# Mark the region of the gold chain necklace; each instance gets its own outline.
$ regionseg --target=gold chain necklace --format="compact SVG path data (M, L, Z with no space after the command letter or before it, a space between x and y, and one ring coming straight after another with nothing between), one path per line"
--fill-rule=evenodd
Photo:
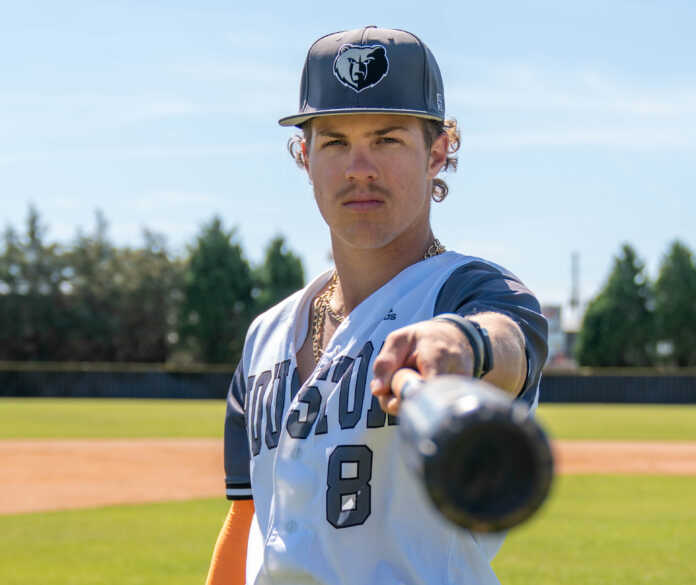
M433 241L426 251L424 255L423 259L427 259L434 256L441 254L447 250L445 248L437 238L434 238Z
M328 286L325 292L318 296L313 303L312 332L312 344L314 361L315 365L319 360L323 352L321 345L321 339L324 328L327 312L339 322L343 321L344 317L343 313L338 314L333 311L330 306L330 301L338 284L338 275L335 270Z
M315 365L319 360L323 352L322 345L322 338L327 314L339 324L346 318L342 310L336 312L331 306L331 300L338 285L339 281L338 274L334 271L328 286L326 290L321 294L317 296L313 303L312 325L311 329L313 355ZM436 237L433 241L424 254L423 259L427 259L439 255L446 251L444 247Z

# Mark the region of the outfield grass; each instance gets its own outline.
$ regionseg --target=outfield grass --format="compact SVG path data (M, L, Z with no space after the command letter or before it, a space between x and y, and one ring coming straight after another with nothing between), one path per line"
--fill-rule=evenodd
M0 398L0 439L19 438L138 438L187 437L194 438L223 436L225 409L225 400L97 399L45 398L15 399L11 398Z
M48 398L16 399L0 398L0 439L19 438L67 438L222 437L224 420L225 404L223 400L52 399ZM696 440L696 405L541 404L537 415L554 439Z
M0 517L0 584L10 585L201 585L204 581L215 540L229 504L223 499L197 501L113 507Z
M637 440L696 440L696 405L675 405L599 404L542 404L538 411L538 416L551 436L558 439Z
M696 542L696 478L667 476L594 476L563 476L558 479L551 499L534 520L512 531L494 563L494 567L503 585L689 585L696 582L696 563L693 559ZM174 585L203 583L213 545L227 508L222 499L161 504L129 506L0 517L0 584L9 585Z
M696 545L696 478L668 476L592 476L558 476L553 496L535 519L511 532L494 563L495 570L504 585L690 585L696 582L696 562L693 555Z

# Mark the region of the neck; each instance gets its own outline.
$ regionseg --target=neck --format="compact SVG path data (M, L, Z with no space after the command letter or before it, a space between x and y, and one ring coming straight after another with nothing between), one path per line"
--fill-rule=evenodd
M344 246L332 235L332 245L333 255L340 282L335 293L336 305L343 305L345 314L349 313L361 302L407 267L423 259L426 251L433 242L434 237L429 225L421 234L408 234L379 249L357 249Z

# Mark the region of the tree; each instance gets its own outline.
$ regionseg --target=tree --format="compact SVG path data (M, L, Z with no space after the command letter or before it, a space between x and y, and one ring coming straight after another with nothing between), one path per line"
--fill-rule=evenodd
M0 258L0 360L22 359L21 344L20 339L23 328L17 317L20 308L21 298L18 291L20 284L22 267L25 262L22 246L18 234L11 226L7 226L3 234L3 249Z
M191 348L198 358L210 363L234 362L239 359L246 331L252 315L252 279L251 270L240 245L235 242L235 229L226 232L219 217L214 217L211 222L203 226L194 247L190 249L190 256L185 274L179 333L183 344Z
M264 262L255 272L256 288L257 294L256 298L257 312L261 312L272 306L304 286L304 272L301 259L292 252L287 249L284 237L276 236L267 247Z
M64 308L61 302L61 287L65 280L61 249L55 244L48 245L44 242L46 230L36 209L31 205L27 218L25 235L21 238L9 225L4 233L3 252L0 258L0 359L21 360L51 360L53 350L61 344L61 327L65 322Z
M182 281L180 263L169 259L164 238L145 229L144 236L144 247L137 249L114 247L108 237L108 225L102 214L97 211L95 231L89 235L79 232L72 247L65 255L69 278L66 282L62 302L67 308L67 317L62 336L62 343L54 349L52 360L162 362L167 360L174 326L177 297Z
M118 266L118 250L113 246L108 237L108 224L101 211L95 213L95 225L93 233L86 234L79 230L67 255L70 277L65 299L70 309L70 326L65 336L65 343L55 359L82 361L112 361L117 360L116 340L121 314L119 306L122 276Z
M107 220L97 210L95 227L87 232L79 230L74 240L66 246L46 242L46 230L36 209L30 206L25 229L20 233L8 225L0 237L0 360L103 361L154 362L200 360L210 362L233 362L238 359L248 325L255 312L266 308L303 286L303 271L300 259L287 249L283 237L276 237L267 248L264 264L252 271L232 230L226 231L218 217L203 227L187 259L170 257L164 237L144 229L144 244L138 247L117 247L110 240Z
M658 337L671 350L667 357L672 364L683 367L696 365L696 266L691 252L686 245L677 240L673 242L667 254L662 261L655 286L656 316Z
M118 279L117 319L115 323L114 340L115 360L120 361L163 362L167 360L172 342L171 334L175 332L176 310L180 295L179 291L183 280L183 272L179 262L169 260L165 237L144 230L144 247L137 249L126 248L117 251L113 261L115 275Z
M644 272L644 266L631 246L624 243L619 256L614 261L613 269L604 288L590 303L585 314L578 340L577 358L581 365L592 366L648 366L654 362L654 315L652 309L653 302L651 286Z

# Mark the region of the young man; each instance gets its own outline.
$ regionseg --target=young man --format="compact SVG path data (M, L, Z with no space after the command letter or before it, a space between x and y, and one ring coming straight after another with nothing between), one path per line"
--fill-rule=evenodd
M225 434L225 460L228 498L234 502L217 543L208 579L208 584L288 585L497 584L489 563L502 543L503 535L480 535L452 527L433 509L401 459L395 424L406 367L426 378L447 372L483 378L534 406L538 400L539 374L546 357L547 328L536 299L515 276L491 262L445 250L432 233L429 217L431 199L444 199L448 187L435 175L452 163L457 144L456 125L445 120L442 81L434 56L420 40L408 32L369 27L324 36L311 46L303 70L299 113L280 120L281 125L301 127L303 136L294 143L294 153L310 178L319 210L329 227L335 267L252 322L229 392Z

